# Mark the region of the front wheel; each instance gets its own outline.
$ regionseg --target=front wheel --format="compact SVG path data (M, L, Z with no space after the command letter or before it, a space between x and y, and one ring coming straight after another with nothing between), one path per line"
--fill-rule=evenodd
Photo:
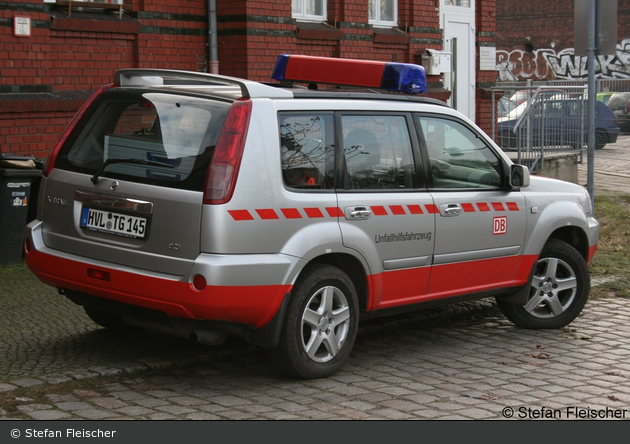
M497 305L506 317L516 325L527 329L560 328L566 326L578 316L586 303L590 289L590 274L584 258L571 245L556 239L550 239L543 250L539 259L535 265L528 300L525 305L512 304L497 297Z
M359 315L357 294L353 283L343 271L331 265L319 264L314 266L300 277L292 292L278 347L270 351L271 361L281 372L291 377L302 379L322 378L332 375L343 366L348 359L357 335Z

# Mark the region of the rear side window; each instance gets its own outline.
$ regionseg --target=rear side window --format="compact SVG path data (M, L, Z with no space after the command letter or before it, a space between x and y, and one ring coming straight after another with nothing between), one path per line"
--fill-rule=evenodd
M80 172L92 173L102 168L107 163L100 176L130 180L176 188L181 188L202 191L205 183L205 178L216 142L230 104L211 100L172 94L113 90L99 98L86 114L62 148L57 158L57 167Z
M282 165L283 179L286 186L290 188L303 189L333 189L334 169L334 136L333 113L330 114L294 114L280 115L279 124L281 143Z

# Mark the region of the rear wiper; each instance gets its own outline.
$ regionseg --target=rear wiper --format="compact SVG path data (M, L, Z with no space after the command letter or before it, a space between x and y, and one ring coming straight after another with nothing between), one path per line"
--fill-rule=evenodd
M130 163L144 165L148 165L164 167L173 168L175 167L172 165L167 163L141 159L130 158L126 159L118 158L110 158L105 161L101 167L91 178L92 184L97 184L99 179L100 174L106 169L109 165L119 163Z

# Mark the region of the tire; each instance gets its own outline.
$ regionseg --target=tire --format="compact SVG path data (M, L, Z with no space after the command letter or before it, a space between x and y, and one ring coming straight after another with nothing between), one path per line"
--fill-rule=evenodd
M84 310L91 320L100 326L111 330L120 331L130 331L139 329L138 327L132 326L124 322L121 316L90 307L84 307Z
M512 304L497 297L497 305L506 317L519 327L530 329L546 329L561 328L569 324L579 315L586 303L590 289L590 274L584 258L571 245L556 239L550 239L544 248L538 261L534 266L534 273L531 285L528 302L524 305Z
M608 134L604 131L596 131L595 136L595 149L602 149L608 142Z
M278 346L270 351L270 359L280 372L292 378L303 379L323 378L332 375L342 367L348 360L357 335L359 317L358 300L355 288L349 277L339 269L333 266L324 264L316 264L304 273L295 284L288 307Z

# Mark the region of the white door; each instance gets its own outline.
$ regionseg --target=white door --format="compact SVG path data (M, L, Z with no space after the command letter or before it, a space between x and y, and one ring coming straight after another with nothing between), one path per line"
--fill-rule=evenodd
M444 49L452 54L452 64L450 73L444 75L445 87L452 91L450 105L471 119L475 121L475 84L476 74L475 70L474 21L474 14L466 14L446 12L442 15L445 40Z

